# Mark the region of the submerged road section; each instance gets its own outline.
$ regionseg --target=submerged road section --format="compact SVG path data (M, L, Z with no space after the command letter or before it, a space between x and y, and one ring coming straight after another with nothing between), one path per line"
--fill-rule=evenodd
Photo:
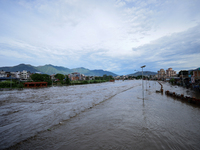
M18 91L8 91L2 94L0 99L1 105L1 140L1 148L18 149L57 149L61 150L70 149L151 149L200 149L200 125L200 108L174 99L163 94L154 92L158 89L160 89L160 85L154 81L144 82L145 88L144 101L142 97L142 91L141 80L137 81L121 81L113 83L107 83L91 85L86 85L66 87L59 87L42 89ZM173 89L177 93L194 96L194 93L180 87L171 86L167 83L163 83L163 90Z

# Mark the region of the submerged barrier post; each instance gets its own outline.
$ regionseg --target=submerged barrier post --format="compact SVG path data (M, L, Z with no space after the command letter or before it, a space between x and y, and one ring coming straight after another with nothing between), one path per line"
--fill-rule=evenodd
M160 92L163 93L163 85L159 82L158 82L161 86ZM159 91L158 90L158 92L159 92Z

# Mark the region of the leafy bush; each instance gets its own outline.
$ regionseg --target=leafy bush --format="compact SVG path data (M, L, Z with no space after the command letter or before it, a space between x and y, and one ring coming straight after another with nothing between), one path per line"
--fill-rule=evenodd
M81 82L84 84L88 84L88 81L84 80L86 81Z
M89 83L94 83L94 80L90 80Z
M0 82L0 87L3 88L8 88L12 86L12 87L16 87L16 83L12 81L13 82L9 81L2 81L4 82Z
M171 81L170 82L173 84L175 81L175 79L173 78L169 80Z
M66 84L70 84L70 78L69 80L68 76L66 76L65 83Z
M32 73L31 78L34 82L47 82L49 86L50 85L52 84L52 82L49 75L45 74L33 74Z
M19 85L18 83L17 88L23 88L24 86L22 83L20 84Z
M59 73L55 75L55 78L61 80L59 81L63 81L64 78L65 80L65 76L63 74L59 74Z

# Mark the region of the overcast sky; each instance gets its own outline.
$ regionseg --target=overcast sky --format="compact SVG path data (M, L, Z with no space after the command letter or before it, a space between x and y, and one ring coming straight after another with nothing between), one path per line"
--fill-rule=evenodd
M0 0L0 66L13 66L21 63L30 64L34 66L49 64L66 67L71 69L73 68L84 67L90 69L101 69L113 72L120 75L133 73L136 70L141 71L140 66L146 65L145 70L158 72L157 71L162 68L166 70L170 67L177 71L184 69L192 69L200 67L200 0Z

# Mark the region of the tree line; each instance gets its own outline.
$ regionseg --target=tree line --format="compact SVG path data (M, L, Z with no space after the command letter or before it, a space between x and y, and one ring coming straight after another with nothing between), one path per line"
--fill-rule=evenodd
M29 81L11 80L13 81L8 80L6 81L0 82L0 88L23 88L23 83L26 82L47 82L48 85L67 85L84 84L99 83L106 82L110 80L114 80L113 76L109 75L110 76L104 75L101 77L95 77L91 79L88 75L86 78L86 80L71 81L68 76L69 75L64 75L59 73L54 76L56 80L52 80L50 76L51 75L45 74L39 74L35 73L30 76L31 79L27 80Z
M47 82L49 86L50 85L53 84L51 83L58 85L69 85L80 84L84 84L97 83L106 82L110 80L114 80L113 76L109 75L110 76L104 75L102 76L104 77L96 77L92 78L92 81L87 75L86 80L72 81L69 79L68 75L59 74L59 73L54 76L54 77L59 80L54 81L52 80L51 80L50 76L46 74L33 74L31 75L31 79L35 82Z

